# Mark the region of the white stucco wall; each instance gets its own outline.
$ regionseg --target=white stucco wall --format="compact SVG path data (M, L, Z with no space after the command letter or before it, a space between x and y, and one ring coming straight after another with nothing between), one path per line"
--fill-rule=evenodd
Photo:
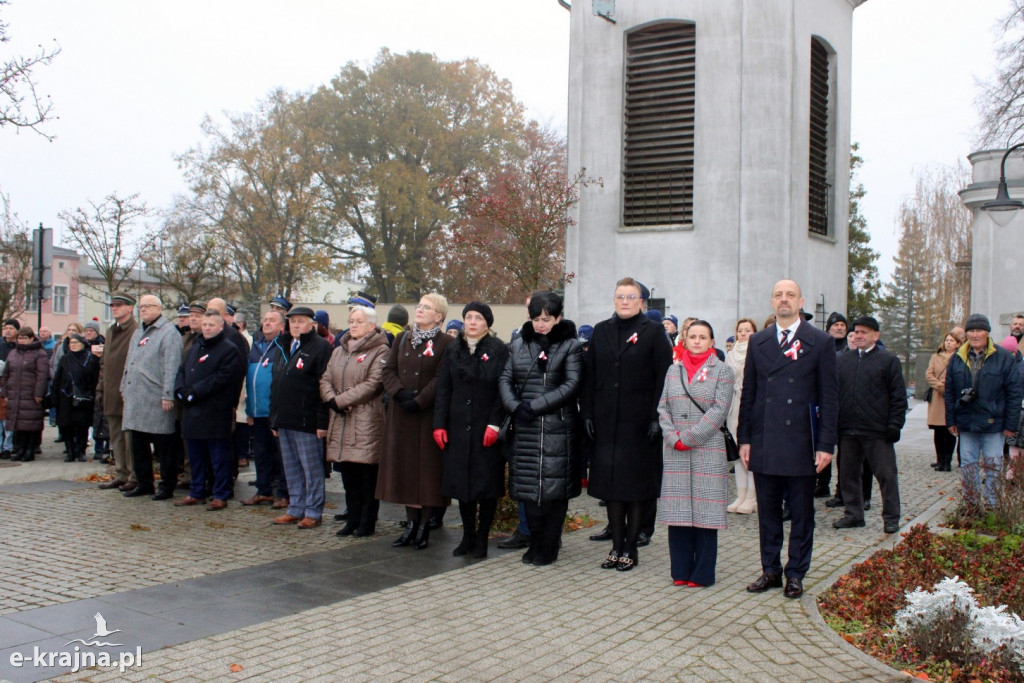
M572 7L568 130L570 175L581 167L604 184L582 190L576 225L568 234L566 270L577 275L566 291L567 314L579 324L595 322L611 315L614 281L627 274L647 284L676 316L697 315L711 321L723 342L738 317L748 316L760 321L770 313L769 300L772 283L789 276L801 283L810 312L824 294L826 309L845 311L846 289L851 33L852 13L859 0L616 0L613 24L591 14L591 2L576 0ZM691 20L696 26L696 76L694 214L692 230L625 230L621 227L624 36L632 29L663 19ZM834 158L832 234L827 240L807 233L810 36L822 38L836 54L831 97L834 117L830 124Z

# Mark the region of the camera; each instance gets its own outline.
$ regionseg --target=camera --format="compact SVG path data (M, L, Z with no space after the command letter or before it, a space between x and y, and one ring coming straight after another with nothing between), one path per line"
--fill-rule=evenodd
M968 406L977 399L977 390L973 387L969 387L963 389L958 400L960 406Z

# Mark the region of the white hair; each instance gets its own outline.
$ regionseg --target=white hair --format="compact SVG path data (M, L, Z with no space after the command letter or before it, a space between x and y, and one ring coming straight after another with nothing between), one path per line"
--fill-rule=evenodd
M363 313L366 321L376 324L377 322L377 314L375 309L361 305L357 305L350 308L349 314L358 311Z

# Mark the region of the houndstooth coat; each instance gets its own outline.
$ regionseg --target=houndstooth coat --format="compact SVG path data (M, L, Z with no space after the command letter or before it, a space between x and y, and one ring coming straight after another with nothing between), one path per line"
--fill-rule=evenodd
M672 365L668 370L658 409L660 423L664 439L664 473L658 511L658 521L670 525L717 529L727 529L726 516L729 465L726 458L723 434L718 430L725 423L733 396L734 370L712 355L696 373L692 382L686 381L686 369L681 365ZM684 393L683 381L691 395L707 413L702 413ZM692 450L676 451L673 445L680 440Z

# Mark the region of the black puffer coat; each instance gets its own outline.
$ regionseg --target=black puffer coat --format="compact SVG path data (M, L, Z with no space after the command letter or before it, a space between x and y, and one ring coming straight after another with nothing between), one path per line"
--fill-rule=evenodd
M582 377L583 350L576 338L575 326L567 321L560 321L545 337L535 334L531 321L524 325L518 338L513 341L499 384L502 401L507 410L514 411L520 402L528 402L536 417L530 421L515 419L513 441L509 450L509 492L513 499L534 503L571 499L581 493L580 424L576 401Z
M57 410L57 426L62 427L73 427L86 428L92 425L94 420L95 392L99 375L100 361L86 348L77 354L69 350L63 355L57 365L52 382L52 400ZM87 401L80 400L76 406L75 397L91 399Z
M506 412L499 395L498 382L509 354L507 346L497 337L484 336L471 354L464 336L447 346L439 372L435 398L433 429L447 429L448 443L443 453L442 495L464 501L501 497L504 492L504 458L498 443L484 448L483 439L488 425L499 426Z

